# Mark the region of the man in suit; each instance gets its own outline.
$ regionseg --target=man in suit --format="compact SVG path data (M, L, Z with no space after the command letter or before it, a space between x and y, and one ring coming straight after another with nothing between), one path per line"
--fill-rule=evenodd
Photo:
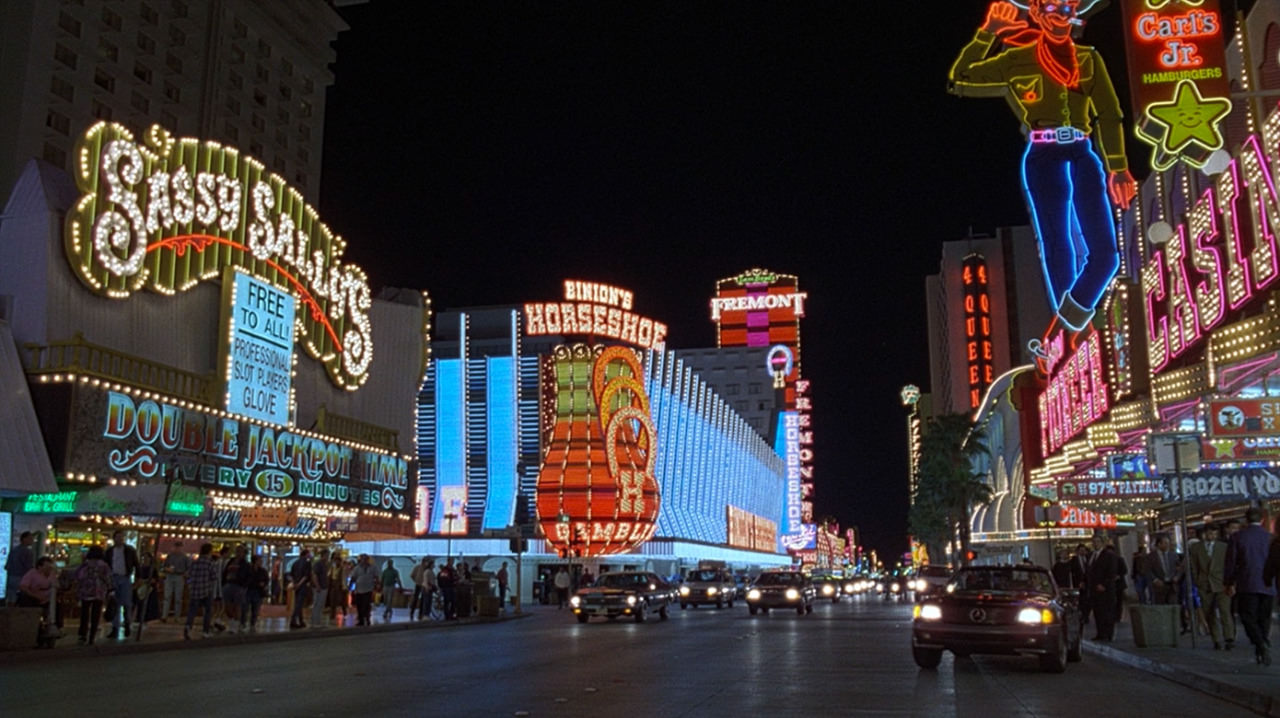
M1073 585L1080 589L1079 601L1081 633L1087 625L1091 609L1091 591L1088 585L1088 573L1089 565L1092 554L1088 545L1081 543L1076 546L1075 554L1071 560L1070 567Z
M1114 639L1115 615L1117 604L1116 592L1120 561L1108 536L1097 534L1092 539L1094 549L1088 572L1088 585L1097 631L1093 641L1110 641Z
M1162 535L1157 539L1156 550L1152 552L1145 563L1149 581L1152 588L1154 603L1159 604L1176 604L1179 600L1177 589L1177 583L1181 569L1179 565L1181 559L1172 549L1169 537Z
M1239 594L1239 614L1246 633L1255 647L1255 657L1258 664L1269 666L1271 662L1270 640L1269 635L1271 616L1275 595L1275 588L1264 581L1264 567L1267 561L1273 537L1261 524L1263 512L1257 507L1249 507L1245 516L1248 525L1234 536L1229 545L1225 563L1224 580L1228 592Z
M1231 648L1235 640L1236 628L1231 616L1230 599L1225 590L1225 572L1227 544L1219 539L1219 531L1217 525L1209 524L1203 530L1203 540L1190 545L1189 551L1193 578L1200 596L1203 620L1208 623L1216 651L1222 649L1224 638L1227 649Z

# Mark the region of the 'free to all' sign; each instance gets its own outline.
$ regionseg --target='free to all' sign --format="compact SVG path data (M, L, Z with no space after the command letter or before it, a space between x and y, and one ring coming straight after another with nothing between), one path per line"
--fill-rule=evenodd
M295 298L288 292L239 271L229 271L227 281L231 282L231 300L226 319L227 327L225 357L226 375L226 408L229 412L280 425L289 425L294 340Z

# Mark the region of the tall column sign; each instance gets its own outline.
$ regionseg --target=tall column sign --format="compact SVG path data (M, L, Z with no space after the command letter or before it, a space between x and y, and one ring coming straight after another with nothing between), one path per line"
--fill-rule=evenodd
M1153 146L1152 168L1163 171L1170 168L1180 159L1197 168L1203 168L1211 153L1223 148L1224 140L1221 124L1231 110L1230 85L1225 56L1224 24L1218 0L1123 0L1131 93L1135 116L1135 132L1139 139Z
M223 331L220 343L220 364L224 369L225 407L228 412L279 425L291 425L293 398L292 384L295 305L294 297L286 291L233 268L227 268L223 284Z

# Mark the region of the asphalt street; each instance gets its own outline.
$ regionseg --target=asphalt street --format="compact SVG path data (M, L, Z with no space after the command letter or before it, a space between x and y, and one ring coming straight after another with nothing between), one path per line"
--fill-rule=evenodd
M12 662L0 669L0 713L9 718L76 713L98 716L535 716L839 716L860 715L995 716L1234 715L1241 709L1173 683L1089 656L1060 675L1040 673L1036 660L998 657L945 658L937 671L922 671L913 664L909 648L910 606L860 598L838 604L819 602L807 617L786 610L751 617L741 602L734 609L674 609L669 620L576 623L569 611L537 606L528 618L498 623L360 635L349 632L325 638L116 656L74 656L25 664Z

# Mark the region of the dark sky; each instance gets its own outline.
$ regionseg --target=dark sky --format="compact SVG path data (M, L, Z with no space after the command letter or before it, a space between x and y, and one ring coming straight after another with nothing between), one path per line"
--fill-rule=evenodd
M714 346L715 336L707 306L716 280L756 266L796 274L809 297L802 332L804 374L814 382L816 512L862 528L865 543L887 556L905 549L907 497L905 423L897 392L908 382L928 388L924 276L937 271L941 242L1028 221L1016 181L1023 139L1002 100L957 99L945 93L946 70L984 17L986 2L748 2L395 2L377 0L340 11L352 27L337 40L336 84L328 93L321 216L349 241L348 259L366 267L374 284L428 289L437 308L559 299L562 278L592 279L632 288L639 312L670 324L670 347ZM1082 42L1100 45L1118 84L1125 85L1119 7L1114 5L1095 17Z

